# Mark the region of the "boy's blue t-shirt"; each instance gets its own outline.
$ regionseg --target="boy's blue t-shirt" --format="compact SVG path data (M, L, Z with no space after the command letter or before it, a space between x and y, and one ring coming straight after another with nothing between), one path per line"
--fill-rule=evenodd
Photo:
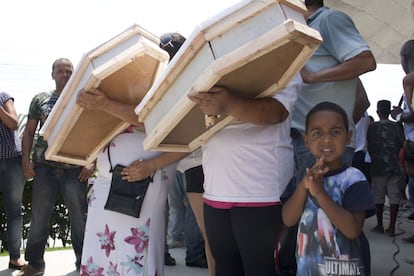
M354 240L350 240L343 235L340 230L333 225L325 213L319 206L315 198L309 195L305 203L305 207L299 222L297 241L297 274L302 276L311 275L370 275L370 260L369 243L363 232ZM375 214L375 206L372 198L370 186L362 172L355 168L351 167L347 168L345 167L339 170L330 172L324 177L324 185L325 189L331 198L339 205L351 212L358 212L365 211L367 218Z

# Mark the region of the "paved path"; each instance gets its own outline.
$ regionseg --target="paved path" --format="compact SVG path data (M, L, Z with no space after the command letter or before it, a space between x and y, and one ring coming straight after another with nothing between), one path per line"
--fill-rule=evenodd
M372 217L366 221L364 228L370 242L371 249L372 271L372 276L384 276L388 275L399 276L403 276L414 275L414 266L404 262L404 258L408 255L414 256L414 244L406 244L401 242L402 237L414 234L414 221L410 221L406 218L409 214L408 210L400 212L397 224L398 232L403 233L395 238L388 237L382 234L373 233L369 231L376 223L375 217ZM72 250L58 250L60 251L46 252L45 259L47 266L45 276L59 276L63 275L70 276L75 276L79 275L75 270L74 262L75 258ZM176 260L178 265L171 267L166 267L165 276L208 276L208 269L190 268L185 266L185 250L181 248L169 250L171 254ZM14 276L18 272L7 269L8 265L8 257L0 257L0 276ZM384 225L388 226L388 211L386 208Z
M45 257L46 267L45 276L80 276L75 270L75 257L72 249L68 250L49 251L45 253ZM178 248L170 250L171 255L175 258L177 263L176 266L165 266L165 276L208 276L208 270L199 268L192 268L185 266L185 252L184 248ZM13 276L17 275L18 271L7 269L8 265L9 257L0 257L0 276Z

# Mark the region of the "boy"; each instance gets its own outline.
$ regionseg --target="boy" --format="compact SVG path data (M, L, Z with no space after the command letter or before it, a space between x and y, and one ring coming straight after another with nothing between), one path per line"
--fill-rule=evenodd
M402 191L401 187L402 173L399 157L400 151L403 146L404 140L404 135L401 125L388 119L390 113L391 103L387 100L381 100L377 102L377 113L380 120L370 125L367 132L367 146L369 154L372 160L370 173L372 178L372 192L376 208L377 224L371 231L378 233L384 233L383 220L384 205L386 195L388 196L390 207L390 215L389 226L384 232L391 237L395 236L395 226L398 214L399 204L402 197Z
M285 224L291 226L299 222L297 241L297 275L370 275L370 261L368 241L362 231L365 218L373 215L375 210L369 185L363 173L352 167L346 167L342 160L342 156L351 139L352 133L348 128L348 120L345 111L336 104L328 102L321 102L310 110L306 118L306 124L305 143L317 161L312 167L306 170L306 175L298 185L294 193L284 205L282 213Z

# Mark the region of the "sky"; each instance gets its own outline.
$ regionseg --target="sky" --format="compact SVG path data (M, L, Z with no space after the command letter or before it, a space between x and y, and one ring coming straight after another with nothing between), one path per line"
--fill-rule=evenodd
M51 77L51 66L55 59L62 57L69 58L76 67L83 55L135 24L139 25L150 32L158 36L166 32L179 32L187 38L196 26L223 10L240 1L236 0L211 0L207 1L189 0L74 0L67 1L54 0L2 0L1 6L0 25L0 90L9 92L15 99L15 106L18 113L27 113L31 98L37 93L54 89L54 82Z
M158 36L166 32L176 31L188 37L195 28L199 24L225 9L241 1L238 0L211 0L207 1L191 0L75 0L68 1L54 0L3 0L1 5L0 28L0 90L10 93L15 99L15 106L18 114L27 112L32 97L39 92L50 90L54 88L54 83L51 77L51 66L54 60L61 57L69 58L76 66L84 54L123 31L134 24L138 24L145 29ZM371 104L368 113L376 118L375 110L376 102L381 99L389 99L393 104L397 104L402 92L402 82L403 72L400 65L388 65L380 64L375 72L364 74L362 80L368 93Z

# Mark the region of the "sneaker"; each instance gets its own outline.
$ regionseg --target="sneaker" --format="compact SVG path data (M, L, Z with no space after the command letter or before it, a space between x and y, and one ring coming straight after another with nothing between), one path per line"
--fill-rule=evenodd
M164 262L166 266L175 266L176 264L176 260L169 254L171 253L165 253L165 258Z
M190 261L186 261L186 266L190 267L207 268L208 268L208 266L207 262L205 258L201 258L199 259L198 259L194 261L188 262Z
M17 275L18 276L39 276L44 275L44 269L37 269L32 266L29 264L22 266L20 273L19 271Z

